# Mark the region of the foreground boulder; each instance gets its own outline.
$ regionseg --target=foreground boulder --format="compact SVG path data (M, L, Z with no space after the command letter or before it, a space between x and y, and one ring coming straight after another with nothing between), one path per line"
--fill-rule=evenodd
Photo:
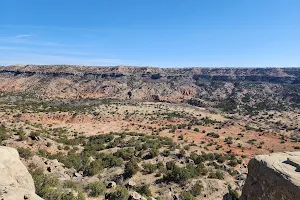
M27 169L20 160L17 150L7 147L0 147L0 199L7 200L20 200L24 199L37 200L43 200L35 194L35 189L34 182L30 174Z
M248 175L244 186L242 192L241 200L291 200L300 199L300 152L284 152L282 153L275 153L268 155L259 155L249 161L248 168Z

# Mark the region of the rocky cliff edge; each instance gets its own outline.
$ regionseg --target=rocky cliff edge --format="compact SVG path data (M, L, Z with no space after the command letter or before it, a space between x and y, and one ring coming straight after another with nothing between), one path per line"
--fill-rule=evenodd
M241 200L293 200L300 199L300 152L283 152L281 153L275 153L268 155L259 155L249 161L248 168L248 175L244 186L242 192Z
M20 160L17 150L7 147L0 147L0 200L25 200L23 199L32 200L43 200L35 194L35 189L34 182L30 174L27 169Z

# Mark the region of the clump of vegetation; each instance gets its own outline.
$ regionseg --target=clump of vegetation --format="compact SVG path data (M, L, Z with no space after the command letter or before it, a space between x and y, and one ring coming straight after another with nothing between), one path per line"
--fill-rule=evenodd
M103 166L101 161L97 160L93 161L92 161L89 166L88 166L84 172L85 175L89 176L93 176L97 174L103 170L104 168L104 166Z
M40 133L36 131L32 132L29 134L29 137L33 140L38 140L39 136L40 138Z
M181 193L179 197L181 200L195 200L195 197L190 193L185 191Z
M88 192L89 196L93 197L97 197L104 194L106 190L106 187L104 183L98 182L92 182L94 183L89 183L86 188L87 192Z
M17 150L21 158L23 158L27 159L33 156L34 155L29 149L21 147L17 148Z
M166 164L166 168L167 170L164 175L164 180L168 182L183 183L184 183L190 179L191 178L197 177L201 175L203 175L207 173L207 170L203 164L204 163L195 164L189 163L185 166L187 167L179 167L173 162L167 162Z
M59 186L63 184L57 179L44 174L43 173L41 169L35 169L37 170L30 171L32 176L34 180L36 192L39 196L46 200L58 199L63 200L68 200L72 199L79 200L85 200L85 197L80 191L76 197L73 193L66 190L62 187Z
M208 178L215 179L223 180L224 178L224 176L223 172L219 171L215 171L217 172L211 172L208 177Z
M232 140L234 139L230 136L231 137L226 137L224 141L224 142L228 144L232 144L234 142Z
M155 164L148 163L144 163L142 164L143 170L143 172L146 174L150 174L155 172L157 168L157 165Z
M26 133L21 129L17 131L17 135L19 136L19 141L23 141L27 139Z
M1 145L2 141L7 140L9 138L8 131L4 125L1 125L0 128L0 143Z
M135 189L138 193L148 197L151 196L152 196L151 191L149 187L149 185L144 184L142 185L135 188Z
M236 190L230 189L229 191L229 195L230 195L232 200L239 200L240 198L238 192Z
M185 139L184 138L184 136L182 134L177 137L181 140Z
M203 186L201 182L198 182L194 185L193 186L190 191L191 194L196 197L201 194L202 190L203 190Z
M214 132L209 132L211 133L207 133L207 136L215 138L219 138L220 137L219 134L218 134Z
M125 164L124 175L125 178L129 178L131 177L139 171L139 167L137 163L136 159L133 159L129 161Z
M129 196L129 194L126 188L118 186L116 189L113 189L115 190L105 195L106 199L111 200L127 200Z
M237 108L238 104L236 100L232 98L229 97L223 100L219 103L218 107L225 112L232 113L234 113Z

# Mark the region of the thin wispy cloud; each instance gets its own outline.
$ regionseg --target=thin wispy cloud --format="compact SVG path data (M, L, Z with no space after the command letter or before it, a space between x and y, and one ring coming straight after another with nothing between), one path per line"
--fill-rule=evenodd
M30 37L26 35L17 35L19 36L9 37L0 37L0 44L3 43L20 44L34 45L45 46L66 46L66 44L58 43L60 42L47 41L35 40L29 39Z
M63 64L96 65L109 66L114 65L133 64L131 61L119 58L123 56L116 55L109 50L105 50L106 42L95 41L95 39L99 34L92 31L101 31L101 29L91 29L63 27L41 26L32 26L0 25L0 26L9 30L7 33L0 33L0 53L0 65L27 64Z
M118 28L92 28L76 27L56 26L42 26L24 25L0 25L0 28L19 29L28 30L43 31L69 31L88 32L98 32L96 33L102 32L121 31L140 31L141 29L130 28L126 27ZM146 30L163 30L160 28L149 28ZM146 29L144 26L142 30L144 30ZM175 30L181 30L179 29L172 29Z
M10 53L34 53L49 54L53 54L57 55L57 54L73 56L91 56L96 58L99 57L110 57L114 55L112 55L107 53L103 53L97 52L97 50L90 49L88 50L80 50L82 49L75 50L71 48L63 48L49 47L47 46L38 48L38 49L34 47L29 47L25 46L25 47L14 46L10 46L0 45L0 50L6 50Z
M95 31L106 31L117 30L115 29L101 29L83 28L66 27L54 26L41 26L23 25L0 25L0 27L5 28L21 28L26 29L31 28L29 29L44 30L55 30L72 31L90 31L94 32Z
M16 38L25 38L33 36L35 34L20 34L22 35L17 35Z
M117 65L121 65L126 64L131 66L132 62L128 60L124 60L115 58L98 58L80 57L66 56L62 56L43 54L12 54L9 56L1 56L1 53L0 56L0 65L4 65L25 64L64 64L81 65L110 66Z

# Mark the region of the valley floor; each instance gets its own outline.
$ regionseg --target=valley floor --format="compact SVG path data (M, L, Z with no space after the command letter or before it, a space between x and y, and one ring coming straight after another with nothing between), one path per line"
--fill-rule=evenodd
M143 102L91 101L76 102L52 100L41 102L30 99L22 99L2 98L0 102L0 119L1 123L0 142L4 145L14 147L18 149L23 161L31 171L36 182L43 179L60 184L61 188L53 189L53 183L37 189L37 193L45 199L49 199L46 189L52 191L53 195L73 195L75 199L83 198L92 199L97 197L113 199L113 195L119 193L126 196L128 192L136 191L141 195L164 199L171 195L176 195L186 199L222 199L225 194L229 193L234 196L235 192L240 193L247 170L247 163L254 155L282 151L294 151L300 148L298 135L300 128L298 123L300 115L299 111L289 112L267 111L254 116L223 113L215 109L203 108L182 104ZM105 188L110 181L117 184L117 188Z

